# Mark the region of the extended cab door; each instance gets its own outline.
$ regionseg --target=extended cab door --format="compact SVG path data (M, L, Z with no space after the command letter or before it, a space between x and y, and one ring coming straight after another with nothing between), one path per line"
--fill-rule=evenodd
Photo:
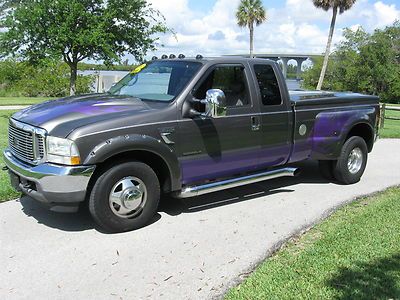
M259 167L262 169L273 167L285 164L288 160L291 152L292 144L292 131L293 113L289 102L287 89L285 81L280 70L278 70L278 65L268 62L263 63L257 62L251 62L250 64L255 78L257 99L260 104L261 118L261 150L259 156Z
M258 105L254 101L256 97L251 79L251 71L248 65L238 64L218 64L209 68L202 77L186 101L190 101L190 98L204 99L207 89L220 89L225 93L228 107L226 116L219 118L202 117L184 118L179 122L180 152L179 158L182 171L182 181L184 185L232 176L257 169L258 163L258 153L260 149L260 142L261 136ZM196 111L204 111L203 107L197 107Z

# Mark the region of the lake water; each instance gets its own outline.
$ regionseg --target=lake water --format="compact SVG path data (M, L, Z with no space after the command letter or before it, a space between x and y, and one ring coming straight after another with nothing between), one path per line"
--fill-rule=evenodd
M95 76L95 82L92 88L92 92L104 92L109 90L112 85L120 80L130 72L124 71L79 71L79 74L84 75L90 75ZM293 90L300 89L301 82L294 80L287 80L288 89Z

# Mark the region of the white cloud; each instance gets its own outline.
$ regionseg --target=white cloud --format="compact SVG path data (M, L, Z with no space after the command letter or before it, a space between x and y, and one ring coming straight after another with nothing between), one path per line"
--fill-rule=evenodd
M390 5L387 5L380 1L379 1L374 4L375 13L377 21L377 27L383 27L391 24L395 21L400 19L400 10L397 10L395 5L394 4Z
M191 10L188 4L188 0L150 0L154 8L159 9L166 18L168 26L172 27L176 33L176 37L170 35L162 36L161 41L166 46L153 53L149 53L149 56L155 55L159 56L164 53L183 53L190 56L200 53L204 55L215 55L248 53L248 28L238 28L234 14L240 0L217 0L208 13L201 13ZM279 9L275 8L268 9L268 21L255 29L255 52L281 53L322 53L325 49L332 11L326 12L313 6L312 1L304 0L286 0L285 7ZM392 24L394 20L400 19L400 10L394 5L385 4L385 0L377 1L359 0L353 8L338 17L334 38L334 43L339 42L344 27L354 28L361 26L370 31L376 28Z

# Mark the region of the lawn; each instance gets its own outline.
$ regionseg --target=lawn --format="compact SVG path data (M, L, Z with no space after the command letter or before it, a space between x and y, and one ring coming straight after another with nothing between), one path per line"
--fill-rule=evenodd
M384 128L380 130L380 137L385 138L400 138L400 120L391 120L385 119L384 126ZM387 110L385 116L388 117L396 118L400 119L400 111L391 111ZM391 104L387 106L396 106Z
M30 105L40 103L47 100L53 99L55 98L43 97L0 97L0 106L9 105Z
M6 201L12 199L18 198L19 193L12 189L9 182L8 173L5 171L0 171L0 202ZM15 111L0 111L0 147L1 151L7 146L8 141L7 137L8 131L8 119ZM2 153L1 153L0 158L0 167L3 167L4 165Z
M325 221L297 239L288 243L285 247L263 263L239 286L230 290L226 296L226 300L247 299L400 299L400 188L396 187L373 196L362 199L344 207L335 213Z

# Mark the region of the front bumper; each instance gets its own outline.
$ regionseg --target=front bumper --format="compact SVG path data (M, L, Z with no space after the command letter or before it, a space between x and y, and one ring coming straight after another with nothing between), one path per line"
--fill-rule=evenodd
M48 205L51 210L56 211L76 211L79 203L85 200L86 192L90 179L95 169L95 166L64 166L48 163L44 163L36 166L32 166L22 162L14 157L7 148L3 153L5 163L8 168L12 186L16 189L36 200Z

